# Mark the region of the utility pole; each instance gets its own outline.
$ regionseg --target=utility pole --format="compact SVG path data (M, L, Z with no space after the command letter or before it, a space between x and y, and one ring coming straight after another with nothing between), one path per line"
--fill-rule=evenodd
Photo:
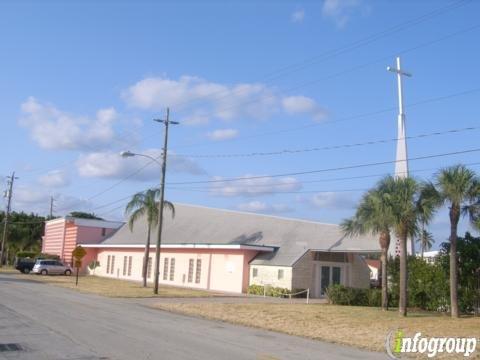
M403 98L402 76L412 77L411 73L406 72L401 69L401 62L400 57L396 57L396 67L387 67L387 70L397 74L398 98L399 113L397 123L397 144L396 151L395 174L395 178L406 178L409 176L408 169L408 162L406 136L405 116ZM414 238L409 238L411 254L415 256ZM399 239L396 239L395 254L399 256L400 248Z
M8 189L6 193L7 201L7 206L4 218L4 221L3 234L0 252L0 267L4 266L3 265L3 261L8 232L7 234L8 226L8 219L10 214L11 208L11 204L13 188L14 180L18 178L15 177L15 173L14 171L10 177L8 177Z
M50 198L50 207L49 218L52 219L53 219L53 213L54 203L54 199L52 195Z
M169 116L169 108L167 108L166 119L154 119L154 121L162 123L165 125L164 138L164 145L162 151L162 158L160 191L159 212L159 218L157 238L156 249L155 265L154 288L154 294L158 294L159 282L160 256L160 250L162 239L163 216L164 204L165 179L166 175L167 152L168 142L168 132L170 124L176 125L180 123L174 121L170 121Z

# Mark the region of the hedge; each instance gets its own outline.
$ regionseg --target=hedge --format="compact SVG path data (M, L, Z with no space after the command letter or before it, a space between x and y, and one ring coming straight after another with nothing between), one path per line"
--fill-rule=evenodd
M295 289L291 291L286 288L268 286L268 284L265 288L265 296L280 297L287 296L292 293L296 293L305 290L303 289ZM257 295L264 295L264 286L260 285L250 285L248 288L248 294ZM301 294L299 294L298 297L306 297L305 293Z
M344 285L332 285L327 288L326 292L328 299L331 304L342 305L365 306L381 306L381 289L361 289L343 286Z

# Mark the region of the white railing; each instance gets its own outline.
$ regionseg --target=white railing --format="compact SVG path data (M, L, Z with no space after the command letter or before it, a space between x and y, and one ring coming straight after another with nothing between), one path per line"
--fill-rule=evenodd
M306 303L309 304L309 300L310 290L309 288L304 290L303 290L296 293L284 294L281 296L288 296L291 302L292 296L300 295L298 294L306 293Z

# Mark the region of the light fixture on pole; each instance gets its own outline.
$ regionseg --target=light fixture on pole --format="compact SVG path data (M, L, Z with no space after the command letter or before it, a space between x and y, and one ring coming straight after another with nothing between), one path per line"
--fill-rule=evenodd
M158 232L157 237L156 250L155 265L154 288L154 294L158 294L159 279L160 257L160 251L162 239L163 216L164 200L165 185L166 169L167 159L168 137L169 124L178 125L180 122L170 121L169 116L169 108L167 108L166 115L166 119L154 119L154 121L162 123L165 125L164 137L163 156L160 189L159 216Z
M163 216L165 184L166 170L167 157L168 135L169 124L178 125L179 122L169 120L169 108L167 108L166 119L154 119L154 121L162 123L165 125L164 140L164 145L162 151L162 160L161 164L158 160L151 156L143 154L134 153L130 151L124 151L119 154L124 158L136 156L142 156L150 159L161 165L160 199L159 204L159 218L156 248L154 282L154 294L158 294L160 259L160 251L162 239Z

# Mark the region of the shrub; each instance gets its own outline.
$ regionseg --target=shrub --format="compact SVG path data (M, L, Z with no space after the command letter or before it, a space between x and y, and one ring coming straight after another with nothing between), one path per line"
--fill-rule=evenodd
M448 308L449 302L449 296L448 275L444 270L440 264L431 264L418 257L408 257L408 278L407 282L408 292L408 306L431 311L444 311ZM394 258L389 263L389 273L391 277L391 283L390 294L393 299L393 303L398 303L399 279L399 258Z
M38 257L38 259L47 259L60 260L60 257L57 255L45 253L41 253Z
M377 289L363 289L348 287L342 285L336 284L338 285L332 285L327 288L326 292L328 299L331 304L341 305L364 306L380 306L381 302L381 290Z
M94 270L95 268L100 266L100 263L98 261L94 260L91 262L90 262L88 266L90 270Z
M265 294L266 296L279 297L290 294L292 292L286 288L268 286L268 284L265 288ZM248 293L254 295L264 295L264 286L260 285L250 285L248 289Z
M27 251L19 251L21 252L17 252L16 255L17 258L34 258L36 257L38 253L37 252Z

